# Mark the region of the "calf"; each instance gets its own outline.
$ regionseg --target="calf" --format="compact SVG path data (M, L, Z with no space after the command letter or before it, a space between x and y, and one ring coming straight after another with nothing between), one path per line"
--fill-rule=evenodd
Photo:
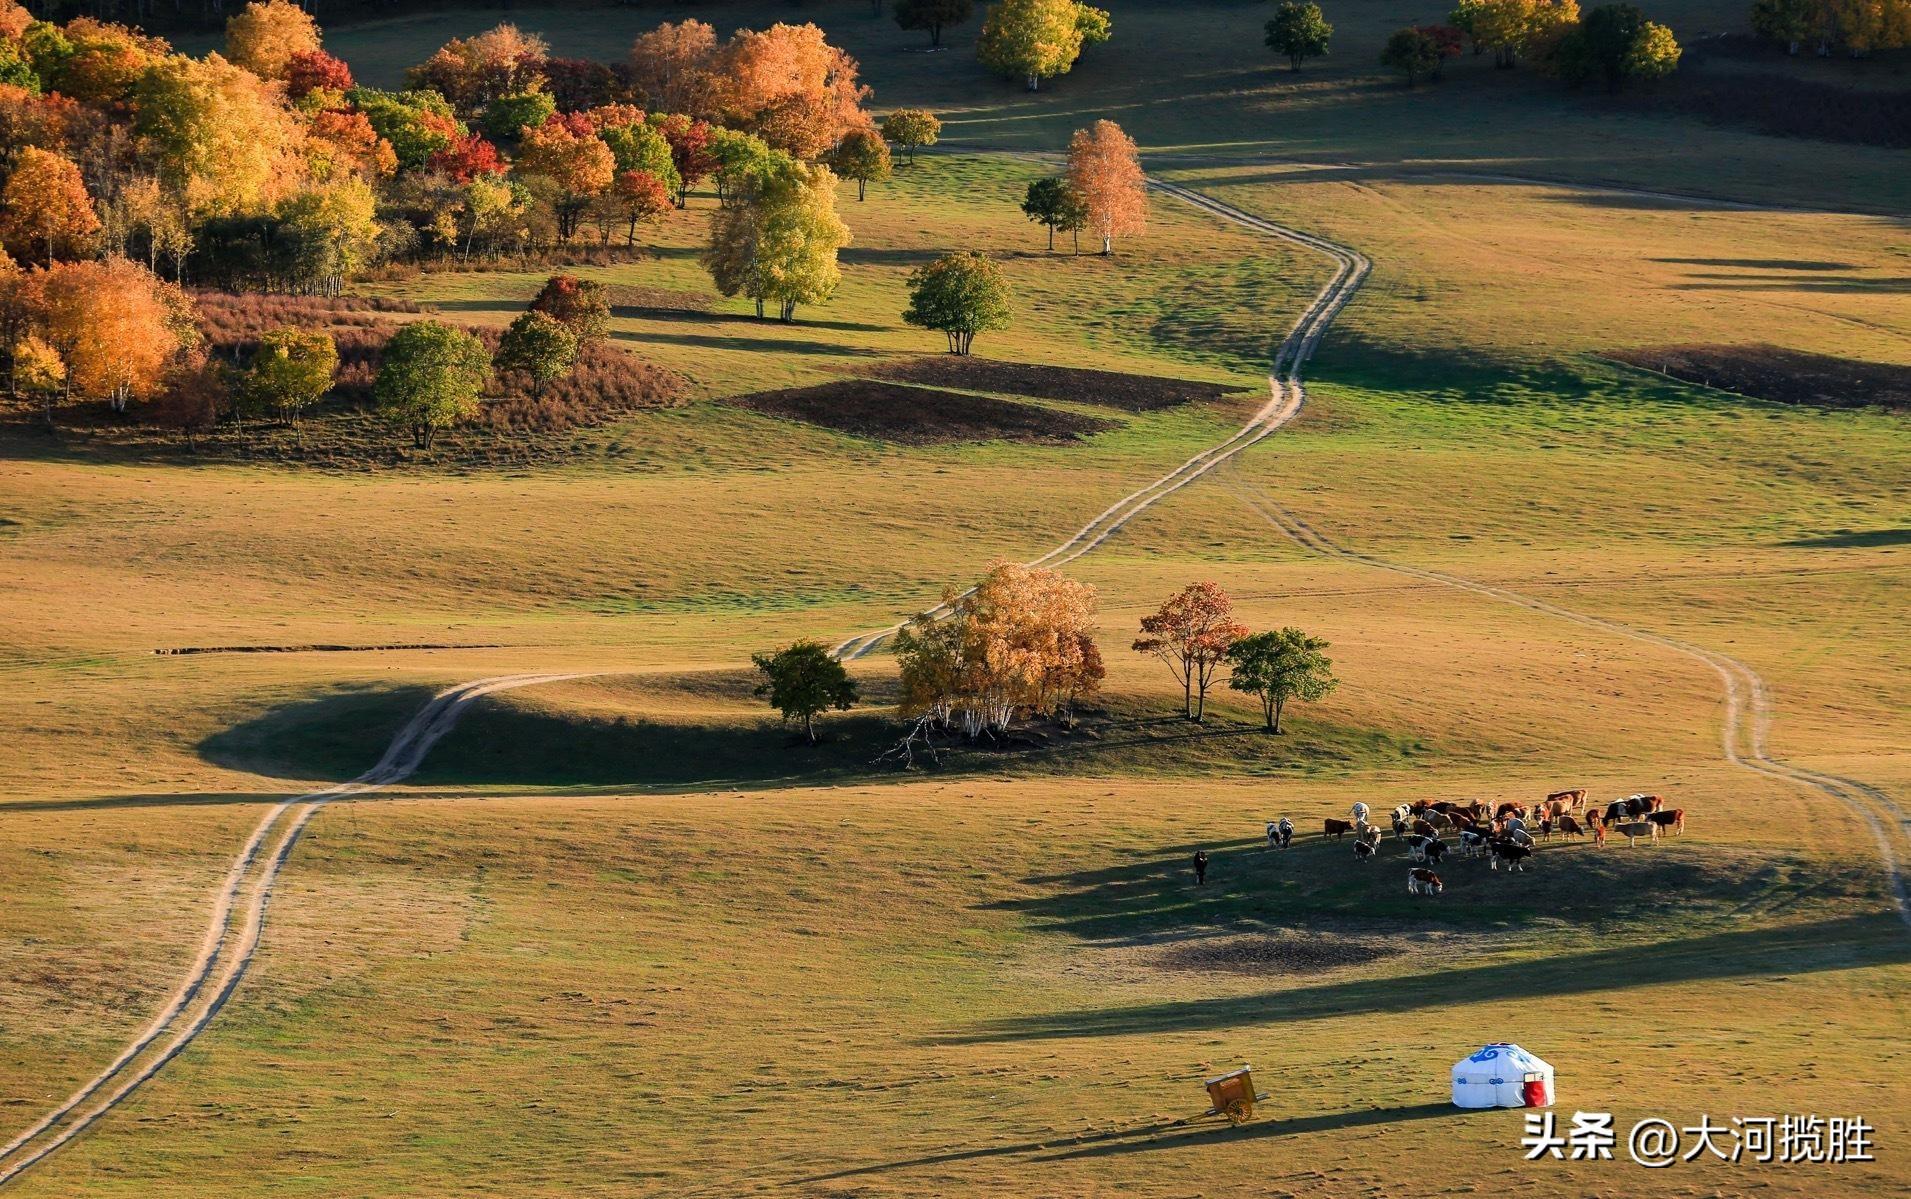
M1532 854L1533 850L1530 844L1523 845L1509 840L1497 840L1488 844L1493 857L1490 867L1496 871L1503 860L1510 870L1524 871L1524 860Z
M1663 832L1667 830L1678 833L1683 833L1684 809L1674 809L1669 811L1655 811L1647 814L1647 820L1656 826Z
M1587 791L1583 788L1577 788L1548 794L1546 798L1548 803L1559 802L1563 804L1567 810L1576 810L1584 805L1587 800Z
M1560 817L1558 827L1562 834L1572 836L1584 836L1584 829L1572 815L1567 814Z
M1538 839L1549 841L1555 826L1555 820L1550 816L1541 819L1538 823Z
M1415 868L1410 870L1407 883L1409 893L1415 895L1439 895L1443 889L1443 882L1433 870L1422 868Z
M1408 834L1410 826L1406 820L1396 814L1392 822L1393 831L1396 837L1403 839Z
M1595 818L1590 825L1595 846L1603 846L1607 838L1606 825Z
M1355 830L1352 822L1331 818L1325 818L1323 836L1331 837L1338 839Z
M1636 821L1617 824L1614 831L1628 838L1629 845L1635 846L1639 837L1657 837L1659 833L1659 825L1650 821Z

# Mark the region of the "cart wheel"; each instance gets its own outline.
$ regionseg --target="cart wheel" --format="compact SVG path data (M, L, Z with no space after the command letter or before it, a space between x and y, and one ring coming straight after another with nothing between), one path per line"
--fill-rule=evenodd
M1245 1122L1251 1117L1252 1107L1249 1101L1238 1099L1229 1103L1222 1113L1231 1125L1239 1125Z

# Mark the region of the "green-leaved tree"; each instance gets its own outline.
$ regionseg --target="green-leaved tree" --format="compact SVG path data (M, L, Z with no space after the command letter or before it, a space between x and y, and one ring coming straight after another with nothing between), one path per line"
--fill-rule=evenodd
M848 710L859 700L857 685L839 661L820 642L800 641L773 653L753 655L752 660L764 680L755 689L755 695L767 698L770 705L778 710L786 721L801 719L808 743L816 744L815 717L829 709Z
M493 363L499 371L519 371L530 379L533 395L541 397L545 387L570 373L577 361L579 352L578 338L565 324L541 312L527 311L514 320L501 337Z
M998 265L978 251L964 251L945 255L913 271L909 278L910 302L902 317L909 325L945 332L951 354L968 355L976 333L1008 328L1011 315L1007 282Z
M1070 70L1086 45L1108 41L1111 31L1110 17L1106 11L1075 0L1001 0L988 11L977 45L978 56L984 65L1002 75L1025 80L1028 91L1038 91L1041 79L1062 75Z
M1076 235L1075 251L1079 252L1079 232L1087 225L1088 211L1086 204L1064 175L1032 181L1028 186L1021 209L1030 221L1044 225L1048 231L1048 250L1053 253L1056 230L1070 232Z
M1289 59L1292 70L1299 71L1304 58L1322 56L1327 53L1333 27L1325 18L1319 5L1308 0L1283 0L1272 19L1266 24L1266 45Z
M333 336L323 331L283 327L264 333L243 377L241 393L251 406L276 413L295 428L300 424L304 412L331 388L339 363L339 356Z
M1322 653L1330 643L1291 626L1280 630L1254 634L1235 641L1226 652L1232 670L1228 685L1233 690L1255 695L1262 701L1267 731L1279 734L1284 705L1293 698L1309 702L1322 698L1339 684L1332 672L1332 661Z
M873 129L854 129L830 152L829 164L839 176L855 180L858 185L858 201L865 200L867 183L889 178L892 168L891 155L883 137Z
M411 431L415 448L429 449L438 430L477 415L480 395L489 375L490 357L482 341L468 333L436 321L426 320L406 324L387 341L373 391L376 407L388 420Z
M941 121L926 109L899 109L887 115L882 121L881 131L884 138L905 150L908 163L913 164L917 147L936 145L941 129Z

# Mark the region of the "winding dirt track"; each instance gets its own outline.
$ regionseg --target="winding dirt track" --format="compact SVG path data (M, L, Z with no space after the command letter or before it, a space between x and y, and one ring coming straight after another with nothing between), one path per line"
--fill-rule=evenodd
M468 705L479 697L514 688L584 676L577 674L527 674L484 679L456 686L436 695L398 732L377 764L353 781L282 801L267 812L243 846L214 897L211 918L196 959L160 1013L105 1069L82 1085L69 1098L0 1148L0 1186L6 1183L89 1128L180 1053L211 1022L239 984L260 941L273 884L305 825L328 801L375 792L412 775L435 743L453 728Z
M332 800L373 793L409 777L474 700L496 692L586 676L586 673L505 675L459 685L438 694L401 729L376 765L351 782L285 800L268 811L245 843L215 895L209 925L195 961L160 1013L106 1068L0 1149L0 1187L86 1130L157 1073L207 1027L240 983L259 943L274 882L307 822ZM1715 670L1724 686L1723 754L1734 765L1824 792L1858 813L1875 835L1901 917L1911 926L1911 901L1900 865L1900 849L1909 823L1891 797L1869 785L1787 764L1770 756L1764 744L1772 713L1767 686L1745 663L1701 647L1470 580L1385 561L1337 545L1231 471L1229 482L1250 509L1299 545L1324 555L1457 588L1678 652ZM1060 566L1092 551L1144 510L1233 460L1297 416L1305 401L1301 370L1337 316L1365 279L1372 264L1353 249L1266 220L1179 185L1151 178L1154 188L1218 217L1313 251L1328 259L1333 275L1294 324L1271 366L1269 401L1236 434L1117 501L1031 565ZM903 626L899 624L848 639L834 649L838 657L851 660L871 653Z

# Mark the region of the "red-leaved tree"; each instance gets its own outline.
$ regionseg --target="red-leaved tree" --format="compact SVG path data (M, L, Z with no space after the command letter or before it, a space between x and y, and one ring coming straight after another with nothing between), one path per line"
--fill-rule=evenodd
M1204 716L1205 695L1230 646L1250 631L1233 618L1231 599L1216 583L1205 581L1192 584L1165 602L1157 612L1141 620L1141 636L1134 641L1133 650L1161 657L1184 687L1184 715L1199 722Z

